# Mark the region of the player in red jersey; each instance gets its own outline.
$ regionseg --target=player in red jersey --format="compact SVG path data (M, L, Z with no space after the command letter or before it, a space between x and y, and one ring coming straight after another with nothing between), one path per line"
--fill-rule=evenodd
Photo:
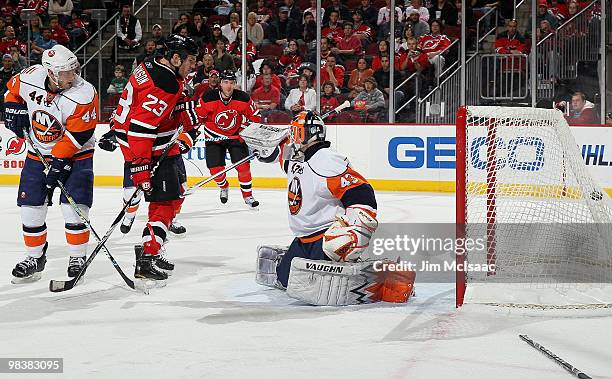
M243 117L253 122L261 122L261 117L255 104L246 92L235 89L236 83L235 73L226 69L221 75L220 89L207 91L199 99L195 110L199 117L204 120L204 132L207 139L213 139L213 141L207 141L205 150L207 166L213 176L224 169L226 152L229 151L232 162L236 162L248 156L248 147L239 134L243 124ZM254 209L260 203L254 199L252 195L251 175L249 161L237 166L240 187L245 203ZM229 185L226 179L227 175L223 174L214 179L221 189L220 198L222 203L226 203L228 199L228 189Z
M125 182L131 180L134 187L141 187L144 193L145 199L149 203L148 220L142 235L142 245L135 246L136 256L135 277L157 280L166 279L174 265L158 254L165 241L169 226L182 202L180 198L185 180L179 167L181 158L179 145L175 144L169 149L165 159L157 161L177 132L181 123L188 129L196 123L198 116L187 111L179 102L183 96L184 78L194 69L198 49L194 41L188 37L172 35L165 42L166 48L163 55L143 62L134 70L121 96L114 120L115 133L126 162ZM155 175L151 177L151 170L157 164ZM124 183L124 187L129 187L129 183Z

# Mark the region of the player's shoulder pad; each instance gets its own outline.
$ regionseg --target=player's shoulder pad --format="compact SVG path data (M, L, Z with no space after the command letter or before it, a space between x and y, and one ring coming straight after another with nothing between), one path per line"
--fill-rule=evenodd
M232 99L248 103L250 100L250 96L244 91L235 89L233 94Z
M307 162L311 169L318 175L324 177L332 177L340 175L344 173L349 165L349 161L347 157L328 147L318 150Z
M91 103L94 99L97 92L95 88L92 84L85 80L82 79L77 81L77 82L74 86L67 90L62 92L62 95L72 101L80 105L86 105Z
M30 84L34 86L44 87L45 81L47 77L47 71L41 64L37 64L23 69L19 72L20 81L26 84Z
M168 67L160 63L154 59L147 60L142 63L152 81L154 86L170 94L177 94L180 88L178 80L175 73ZM138 81L138 77L136 77L137 83Z
M203 102L213 102L219 100L220 100L220 96L219 91L218 89L209 89L202 94L201 98Z

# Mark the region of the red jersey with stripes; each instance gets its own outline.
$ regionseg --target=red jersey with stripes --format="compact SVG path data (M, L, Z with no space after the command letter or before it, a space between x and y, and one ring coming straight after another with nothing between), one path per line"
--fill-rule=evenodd
M8 81L5 102L26 103L31 125L29 133L32 140L41 153L45 156L51 156L59 158L83 159L91 157L94 151L95 143L94 131L97 123L98 107L98 96L94 86L79 77L73 86L69 89L56 93L47 90L47 70L41 65L35 65L25 69ZM33 152L29 150L28 157L38 159Z
M234 90L230 99L223 99L220 90L215 89L205 92L198 100L195 110L200 119L204 120L205 134L207 138L231 137L239 139L239 132L243 126L244 121L248 120L252 122L261 122L261 116L255 104L246 92L239 90Z
M150 159L159 156L170 142L182 122L187 123L187 112L176 113L175 106L183 97L184 81L172 69L161 63L156 59L150 59L143 62L135 68L121 96L114 120L114 126L118 142L121 146L126 160L130 161L137 157ZM180 154L178 146L174 145L168 152L168 156ZM196 120L195 115L189 121L190 126L194 124Z
M445 35L440 34L436 35L431 34L427 34L419 37L418 42L419 49L426 53L442 51L451 45L451 40Z

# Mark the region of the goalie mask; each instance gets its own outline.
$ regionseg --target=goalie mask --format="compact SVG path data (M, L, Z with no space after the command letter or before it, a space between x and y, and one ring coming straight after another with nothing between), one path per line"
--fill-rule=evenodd
M295 151L301 150L305 146L306 146L312 142L319 141L325 141L326 131L325 125L321 117L313 111L303 111L296 115L291 123L290 128L290 141Z
M61 90L67 90L76 84L80 79L80 65L76 56L67 48L58 44L51 48L44 51L42 55L42 66L48 70L48 76L50 81Z

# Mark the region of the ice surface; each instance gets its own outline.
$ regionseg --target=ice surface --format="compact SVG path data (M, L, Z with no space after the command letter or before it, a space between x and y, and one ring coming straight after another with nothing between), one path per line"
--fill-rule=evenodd
M167 251L178 267L165 288L153 290L149 296L129 291L102 252L94 261L83 283L69 291L57 294L48 292L48 280L65 278L68 259L59 207L51 208L47 221L49 229L49 260L41 281L19 286L10 284L10 270L22 256L21 228L15 187L0 187L0 205L4 218L0 232L4 262L0 274L0 357L64 357L64 377L75 378L476 378L569 378L564 370L517 338L523 332L593 377L612 378L612 317L603 314L579 317L549 313L525 316L507 309L454 309L454 284L416 286L417 296L405 305L378 304L335 308L306 306L288 298L283 292L259 286L254 282L255 247L259 244L288 244L291 239L285 212L285 192L255 189L254 195L261 203L259 212L246 209L236 188L231 191L228 205L219 204L217 190L203 190L187 199L180 219L188 229L187 238L171 240ZM454 222L454 197L443 195L378 193L381 222ZM121 207L120 188L96 188L92 224L102 236ZM133 245L139 241L145 213L142 208L130 234L122 238L117 229L108 247L127 273L133 274Z

